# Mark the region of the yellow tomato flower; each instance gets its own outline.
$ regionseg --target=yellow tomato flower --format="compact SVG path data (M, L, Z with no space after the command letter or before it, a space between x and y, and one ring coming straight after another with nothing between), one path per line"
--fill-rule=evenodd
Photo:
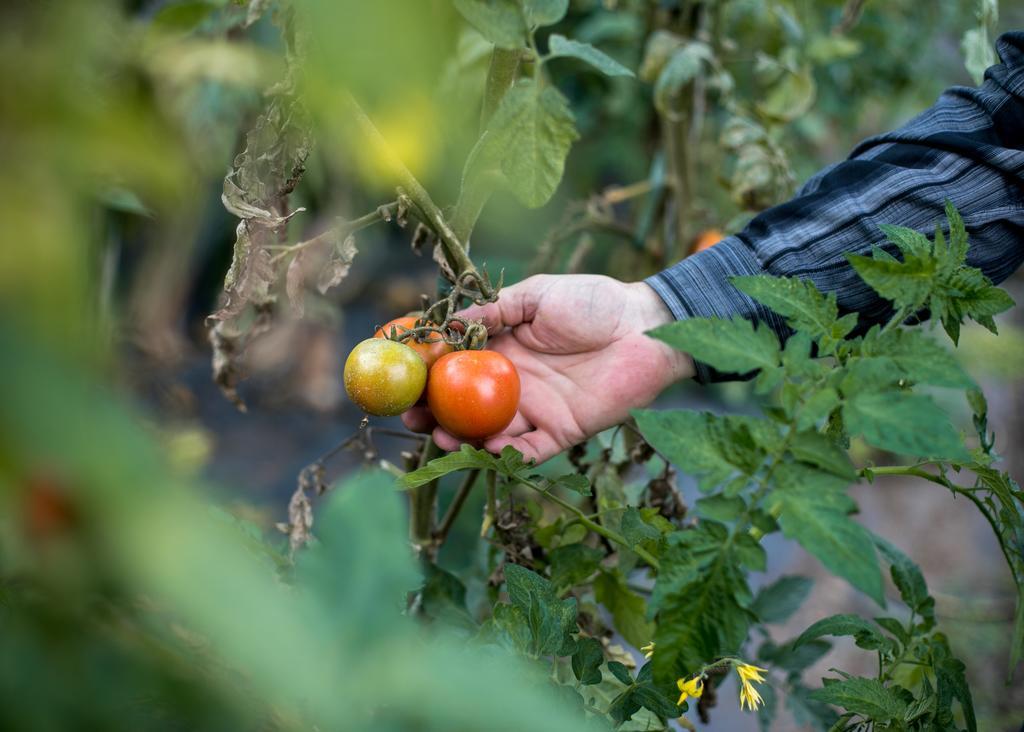
M681 705L689 697L700 698L703 691L703 678L699 676L687 681L681 678L677 682L677 686L680 692L680 696L676 705Z
M761 674L768 673L766 669L743 663L738 663L735 667L741 681L740 699L741 709L746 708L754 712L764 701L754 686L752 682L764 682L766 678Z
M765 680L762 674L767 673L767 669L754 666L750 664L741 663L736 665L736 669L742 681L747 682L753 681L760 682L764 682Z
M640 648L641 652L643 652L646 659L651 659L653 655L655 647L655 643L652 641L647 645Z

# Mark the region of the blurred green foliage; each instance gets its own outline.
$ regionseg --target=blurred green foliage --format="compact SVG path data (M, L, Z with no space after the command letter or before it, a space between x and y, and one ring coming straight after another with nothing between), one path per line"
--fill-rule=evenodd
M153 335L145 300L133 301L117 268L118 258L165 256L156 262L188 260L212 193L287 64L272 2L211 0L123 4L107 0L67 3L14 1L0 7L0 209L6 237L0 256L0 727L7 729L235 729L239 728L572 730L586 726L579 716L551 696L544 679L497 648L475 648L436 632L429 635L403 613L407 595L421 580L407 553L404 510L389 478L368 472L336 488L317 516L317 541L296 566L254 526L208 506L208 487L175 470L139 408L119 386L123 343L134 334ZM489 46L461 27L449 3L437 0L400 3L299 1L313 31L305 88L320 144L294 202L318 211L335 208L339 194L354 210L375 205L383 184L349 132L338 95L349 88L445 201L458 191L458 167L474 137ZM933 64L946 57L941 37L973 23L973 11L963 3L926 14L911 0L869 5L848 38L833 38L843 2L728 2L738 44L801 68L812 60L815 100L808 115L777 134L801 176L842 152L861 132L882 128L931 100L942 84ZM532 220L501 198L478 236L485 253L520 261L568 198L586 195L608 183L645 179L650 171L651 88L627 79L579 75L568 61L555 76L571 98L583 139L573 154L560 200ZM563 26L635 70L640 65L647 2L575 1ZM714 180L706 189L705 221L722 224L738 212ZM751 55L739 62L734 76L756 97L757 67L770 75L780 69ZM181 274L158 266L146 271L140 289L152 299ZM612 252L593 267L611 269Z

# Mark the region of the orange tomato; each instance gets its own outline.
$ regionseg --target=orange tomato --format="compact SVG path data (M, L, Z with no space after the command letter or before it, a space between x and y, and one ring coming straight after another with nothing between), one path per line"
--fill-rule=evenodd
M693 250L694 253L706 250L724 238L724 233L720 230L716 228L710 228L700 233L696 239Z
M442 356L453 351L452 347L443 341L439 334L435 334L426 341L418 341L413 337L402 342L411 348L422 358L428 369ZM412 315L393 319L375 332L374 338L387 338L394 328L400 334L415 327L418 316Z
M427 400L431 411L441 426L452 435L471 440L482 439L499 433L511 423L517 411L520 394L520 379L515 366L503 355L494 351L469 350L454 352L441 357L430 370L427 388Z

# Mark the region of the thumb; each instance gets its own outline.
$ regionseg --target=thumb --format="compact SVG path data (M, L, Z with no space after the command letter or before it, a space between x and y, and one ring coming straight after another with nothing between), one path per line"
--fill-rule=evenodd
M483 305L473 305L458 313L461 317L471 320L481 320L490 334L532 321L537 309L540 294L544 289L544 281L547 276L537 275L501 290L497 301Z

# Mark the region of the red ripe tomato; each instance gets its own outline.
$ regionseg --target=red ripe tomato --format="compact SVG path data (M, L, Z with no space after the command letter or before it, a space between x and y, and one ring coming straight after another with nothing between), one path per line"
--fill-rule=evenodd
M440 358L430 370L427 388L427 400L431 411L441 426L452 435L471 440L486 438L499 433L511 423L516 413L520 395L520 379L515 367L506 357L496 351L467 350L450 353Z
M402 342L410 347L422 358L428 369L442 356L453 351L452 347L443 341L439 334L435 334L426 341L418 341L413 337ZM418 316L411 315L393 319L375 332L374 338L386 338L391 334L393 327L400 334L415 327Z
M406 344L384 339L366 339L357 345L348 356L344 368L344 384L350 399L367 413L382 416L392 416L402 413L418 401L423 392L427 377L427 370L421 357Z

